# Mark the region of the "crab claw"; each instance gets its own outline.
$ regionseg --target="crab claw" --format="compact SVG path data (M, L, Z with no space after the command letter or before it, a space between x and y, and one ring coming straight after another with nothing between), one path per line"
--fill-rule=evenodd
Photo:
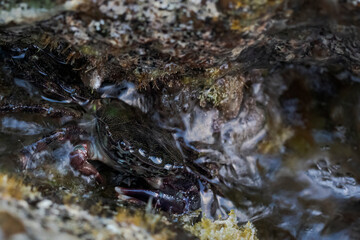
M82 144L75 146L73 151L70 154L70 162L71 166L77 170L82 174L86 176L94 176L95 180L100 184L103 184L105 181L95 167L92 165L87 161L88 157L88 153L87 144Z
M118 187L114 188L119 195L120 196L125 196L137 200L141 201L145 203L149 201L152 201L153 206L157 207L164 211L179 214L189 211L189 198L187 197L179 198L181 197L175 197L171 195L166 194L159 191L155 191L139 189L133 189Z

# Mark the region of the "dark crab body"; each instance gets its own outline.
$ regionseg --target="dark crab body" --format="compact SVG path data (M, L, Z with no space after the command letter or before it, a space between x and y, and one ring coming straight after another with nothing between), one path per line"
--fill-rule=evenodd
M121 101L112 101L108 104L105 104L96 114L98 118L97 125L98 144L107 156L105 163L111 166L121 174L141 178L147 181L155 190L151 190L123 188L115 188L119 194L129 196L141 201L146 202L152 199L153 204L167 211L179 213L197 209L200 205L199 190L196 177L186 171L183 162L184 156L177 147L173 137L170 132L154 124L148 116L142 113L139 109L132 107Z
M98 143L104 151L112 160L111 166L120 172L143 177L155 177L168 176L175 173L175 170L182 168L182 162L183 156L177 147L170 132L157 126L144 114L138 109L130 106L123 102L119 101L111 101L111 103L105 105L98 110L96 114L98 119L97 126Z

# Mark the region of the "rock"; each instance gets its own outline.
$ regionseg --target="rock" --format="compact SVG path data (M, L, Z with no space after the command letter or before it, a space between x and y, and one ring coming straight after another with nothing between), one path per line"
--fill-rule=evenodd
M5 238L10 238L14 236L15 235L25 233L25 227L21 220L14 216L10 213L4 210L3 210L1 211L0 212L0 226L2 230L2 236Z

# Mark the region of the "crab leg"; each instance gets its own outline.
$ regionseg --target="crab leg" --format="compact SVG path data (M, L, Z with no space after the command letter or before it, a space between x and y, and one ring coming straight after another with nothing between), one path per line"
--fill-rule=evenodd
M74 111L70 111L69 109L55 108L50 107L45 105L32 105L12 104L2 104L4 105L0 105L0 113L18 113L16 112L24 113L22 112L29 113L35 113L42 114L47 116L56 118L66 116L71 116L77 118L81 117L81 113L77 113Z
M33 154L38 153L44 150L50 144L55 141L61 141L70 140L71 142L80 140L76 138L80 135L81 129L73 128L66 128L61 130L55 131L51 134L44 138L24 148L20 153L20 160L22 163L24 168L27 168L31 158ZM89 142L81 141L83 142L75 146L69 155L70 160L70 164L74 169L78 171L82 174L86 176L94 176L95 180L99 183L105 182L99 173L94 166L90 164L87 160L89 159L88 148L91 145L87 143ZM76 136L74 140L74 136Z
M58 140L62 140L65 136L67 131L63 130L58 130L34 143L26 147L20 151L20 160L23 165L23 168L27 168L29 161L31 158L33 154L43 151L48 145L54 141Z
M156 207L158 207L164 211L180 214L188 211L189 207L189 201L188 197L181 198L166 194L159 191L155 191L139 189L133 189L117 187L115 189L119 195L124 195L146 203L152 198L152 204Z

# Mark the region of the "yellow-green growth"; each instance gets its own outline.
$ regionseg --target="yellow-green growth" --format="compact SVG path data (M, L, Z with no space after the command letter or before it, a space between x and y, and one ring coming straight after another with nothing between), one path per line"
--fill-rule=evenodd
M212 83L209 87L205 87L204 89L199 92L199 96L200 104L202 107L206 106L206 103L211 103L214 107L223 106L226 108L230 108L225 105L231 104L235 101L242 101L242 93L245 82L243 78L239 76L232 77L231 75L224 77L222 82L216 82Z
M21 180L19 180L14 177L9 177L8 175L0 173L0 198L12 198L20 200L23 199L31 199L35 198L40 197L40 193L38 192L33 188L24 184Z
M233 8L229 12L231 16L230 19L230 29L236 31L242 32L245 31L250 30L252 25L256 23L255 20L265 16L267 14L271 13L278 6L284 1L282 0L229 0L232 4Z
M234 211L230 211L228 219L224 220L218 220L212 221L204 217L203 217L201 221L192 226L185 225L185 229L186 229L196 236L201 240L258 240L256 233L256 229L253 224L249 222L245 225L240 228L237 224L236 215Z
M86 45L81 45L83 46L79 46L79 52L84 55L87 56L93 56L97 57L101 55L98 51L94 46Z
M143 229L147 230L155 240L163 240L172 239L177 235L168 228L170 224L163 215L155 214L139 211L132 212L126 209L118 209L118 213L115 217L115 220L120 223L126 223L130 225L134 225Z
M199 95L200 105L204 107L206 104L206 102L208 102L212 103L215 107L219 105L220 105L221 101L225 98L225 89L217 85L213 85L208 88L208 89L200 91L200 97Z

